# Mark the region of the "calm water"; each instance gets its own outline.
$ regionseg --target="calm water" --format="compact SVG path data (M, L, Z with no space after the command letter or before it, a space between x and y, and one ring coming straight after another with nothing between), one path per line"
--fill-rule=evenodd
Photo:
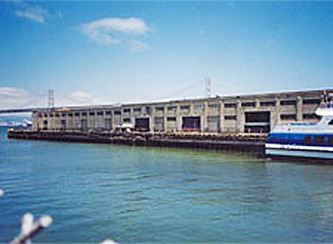
M120 242L211 242L252 241L256 242L333 241L333 166L327 165L303 164L290 162L268 161L247 155L185 150L128 147L124 146L7 140L5 130L1 129L0 136L0 188L5 190L5 196L0 199L0 242L7 242L19 232L19 223L23 213L30 212L37 216L48 214L54 218L54 223L41 235L34 240L38 242L85 242L94 243L110 238Z

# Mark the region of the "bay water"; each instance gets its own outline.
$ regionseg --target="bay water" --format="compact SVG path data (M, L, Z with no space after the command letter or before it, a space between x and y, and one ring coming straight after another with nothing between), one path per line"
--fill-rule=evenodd
M51 215L54 220L51 226L33 240L35 242L80 243L97 243L107 239L112 239L120 243L155 242L162 243L215 242L333 242L333 165L297 162L292 160L284 161L266 159L246 154L196 150L92 144L18 140L7 140L6 135L6 128L0 128L0 188L6 192L0 199L0 243L8 242L20 232L20 221L24 213L30 212L37 218L43 215Z

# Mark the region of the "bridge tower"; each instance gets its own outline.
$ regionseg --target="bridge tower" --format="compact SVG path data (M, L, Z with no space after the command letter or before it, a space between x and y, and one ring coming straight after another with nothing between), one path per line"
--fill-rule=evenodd
M212 83L210 77L206 77L206 98L210 98L211 96L212 87Z

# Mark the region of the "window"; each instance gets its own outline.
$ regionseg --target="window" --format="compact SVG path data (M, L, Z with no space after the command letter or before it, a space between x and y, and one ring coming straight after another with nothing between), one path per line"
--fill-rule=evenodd
M176 110L177 106L168 106L167 110L170 111Z
M262 101L261 103L260 101L260 106L265 107L273 107L277 104L276 103L275 101Z
M97 114L99 116L103 116L104 112L102 111L98 111Z
M136 112L140 113L141 112L141 108L134 108L134 112Z
M319 119L319 115L318 117L315 113L311 113L309 114L303 114L303 119Z
M333 145L333 136L328 136L328 143L329 145Z
M215 108L219 107L219 104L217 103L211 103L213 104L208 104L208 107L211 108Z
M42 114L38 114L38 117L41 118L42 116Z
M47 125L48 123L47 119L46 121L45 119L43 122L44 125Z
M155 111L164 111L164 107L161 106L159 107L154 108L157 110Z
M319 105L321 101L320 99L304 99L303 102L304 105Z
M181 105L180 108L182 110L189 110L190 108L190 106L188 105Z
M116 110L115 112L114 110L114 115L121 115L121 111L120 110Z
M235 103L225 103L224 107L225 105L225 108L236 108L237 106L237 104Z
M146 106L145 109L147 114L150 114L151 112L151 107L150 106Z
M62 117L66 117L66 113L62 113L61 116Z
M45 117L47 118L48 116L49 115L45 113L44 116Z
M255 102L242 102L241 106L244 107L255 107Z
M59 114L57 113L56 112L55 117L59 117Z
M327 124L332 125L333 125L333 119Z
M283 106L291 106L291 105L295 106L296 105L296 101L294 100L282 100L284 101L280 101L280 105Z
M307 145L308 144L311 143L311 137L309 136L305 136L304 141Z
M130 108L127 108L123 109L123 112L126 113L130 113L131 111L131 109Z
M82 112L81 115L82 117L86 117L87 116L87 112Z
M79 111L78 113L77 111L74 115L76 116L74 117L79 117L80 115Z
M236 120L237 118L237 116L235 115L228 115L230 116L225 116L225 120Z
M194 107L195 110L204 110L204 104L195 104Z
M54 116L55 115L51 113L49 116L49 117L53 118Z
M325 137L323 136L314 136L314 141L317 145L321 145L325 143L324 142Z
M73 113L69 113L68 116L69 117L73 117Z
M296 120L296 114L281 114L280 117L281 120Z
M130 123L131 121L131 119L129 118L125 118L124 117L123 122L127 122Z
M111 115L111 111L105 111L105 115Z
M176 121L176 117L167 117L167 121Z
M89 116L95 116L95 112L89 112Z

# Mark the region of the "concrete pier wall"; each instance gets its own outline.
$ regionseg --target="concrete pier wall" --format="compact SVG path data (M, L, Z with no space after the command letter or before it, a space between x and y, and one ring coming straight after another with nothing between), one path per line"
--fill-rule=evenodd
M260 155L264 155L264 143L266 139L266 135L256 135L224 134L223 136L216 134L212 135L208 134L202 134L164 133L118 133L96 132L68 131L42 131L20 130L8 130L8 138L15 139L38 140L42 140L66 142L106 143L111 144L121 144L135 146L148 146L163 147L186 148L191 148L215 150L228 150L254 153Z

